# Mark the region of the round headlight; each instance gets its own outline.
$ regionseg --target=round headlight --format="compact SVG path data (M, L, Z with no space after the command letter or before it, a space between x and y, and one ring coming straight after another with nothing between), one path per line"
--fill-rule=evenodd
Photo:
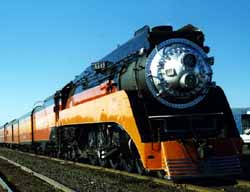
M196 76L193 74L188 74L185 79L185 86L190 89L194 88L196 86L197 82Z

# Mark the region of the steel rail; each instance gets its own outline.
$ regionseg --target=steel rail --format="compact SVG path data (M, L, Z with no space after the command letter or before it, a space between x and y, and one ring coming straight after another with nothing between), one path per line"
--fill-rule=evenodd
M0 159L4 160L13 165L20 168L24 171L31 174L36 177L47 183L51 185L57 189L58 189L64 192L73 192L75 191L71 189L52 179L48 177L38 173L30 169L15 162L5 157L1 156L0 155Z
M13 192L13 191L1 177L0 178L0 184L4 190L7 190L7 192Z

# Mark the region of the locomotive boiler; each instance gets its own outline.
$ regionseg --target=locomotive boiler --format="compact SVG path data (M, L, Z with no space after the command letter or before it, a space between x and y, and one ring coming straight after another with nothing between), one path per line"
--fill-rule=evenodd
M135 32L134 37L97 62L93 63L77 77L44 101L41 105L37 105L32 111L22 117L5 124L0 130L0 142L12 146L29 149L41 153L76 160L83 160L95 165L108 166L118 169L124 169L130 172L135 171L141 174L148 172L157 172L160 176L173 179L214 176L228 176L240 174L239 155L241 151L241 140L234 121L231 110L222 89L212 81L214 58L208 56L209 48L204 45L204 34L197 28L191 25L187 25L175 31L171 26L158 26L150 29L147 25Z

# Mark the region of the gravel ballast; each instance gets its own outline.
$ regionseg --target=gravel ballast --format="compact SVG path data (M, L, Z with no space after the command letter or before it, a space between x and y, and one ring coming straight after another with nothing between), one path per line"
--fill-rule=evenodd
M25 155L19 152L3 148L0 148L0 155L1 155L30 169L57 181L62 184L76 191L93 192L144 192L173 192L190 191L190 190L179 188L181 187L168 186L154 183L154 182L137 179L122 175L112 173L108 173L104 171L100 170L96 170L88 168L84 168L70 164L61 163L51 160L35 157L29 155ZM13 169L12 172L16 172ZM6 174L9 175L10 173Z
M179 192L183 191L187 192L191 191L184 186L186 185L166 185L159 183L157 183L152 180L147 180L139 179L125 175L108 172L103 169L94 169L88 166L82 167L66 161L58 161L43 158L26 154L16 151L4 148L0 148L0 155L3 156L32 170L48 177L55 180L60 183L76 191L93 192L161 192ZM231 184L226 186L216 187L211 185L207 191L211 190L215 187L215 189L230 192L234 192L238 191L243 192L250 191L249 185L248 187L237 185ZM249 170L249 165L247 165L250 159L249 155L245 154L242 159L243 170L243 174L238 178L248 180ZM12 168L12 171L5 173L5 175L10 175L16 172ZM34 185L34 188L39 187L40 189L40 185ZM37 191L47 191L43 190L37 189ZM2 172L2 168L0 166L0 172ZM205 186L209 187L209 185Z
M0 175L1 177L8 185L13 191L28 192L59 192L58 190L37 178L30 174L11 164L4 160L0 159Z

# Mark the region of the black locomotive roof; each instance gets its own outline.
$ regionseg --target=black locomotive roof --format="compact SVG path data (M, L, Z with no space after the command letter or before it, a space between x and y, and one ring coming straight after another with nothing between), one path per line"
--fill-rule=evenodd
M188 39L195 42L202 47L203 47L204 38L204 34L197 28L189 24L175 31L174 32L172 26L157 26L150 29L150 27L146 25L138 30L134 33L134 37L129 40L125 43L118 47L106 56L99 60L99 62L104 61L104 62L117 63L120 61L137 52L142 48L149 51L164 40L172 38L176 38L180 37ZM78 76L73 80L74 83L94 73L95 74L95 78L100 79L101 74L95 72L91 66L89 66Z

